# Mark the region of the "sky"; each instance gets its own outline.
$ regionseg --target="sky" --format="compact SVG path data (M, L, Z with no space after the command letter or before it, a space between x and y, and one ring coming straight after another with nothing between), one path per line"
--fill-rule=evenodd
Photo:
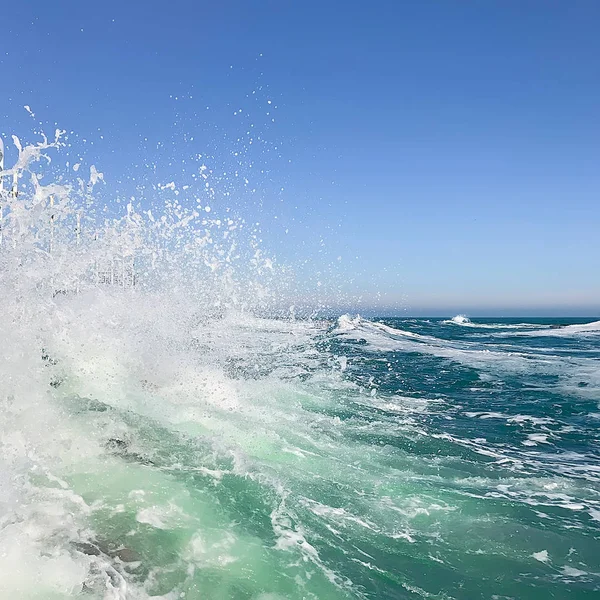
M594 0L412 1L359 1L203 0L77 2L29 0L4 5L0 38L0 133L8 144L12 132L31 142L39 128L51 133L57 125L69 132L68 161L94 165L105 174L104 194L151 205L156 183L185 182L194 168L205 162L221 174L215 205L231 202L242 213L261 224L264 243L282 263L292 264L308 287L328 277L367 308L396 314L563 314L600 315L600 35L600 4Z

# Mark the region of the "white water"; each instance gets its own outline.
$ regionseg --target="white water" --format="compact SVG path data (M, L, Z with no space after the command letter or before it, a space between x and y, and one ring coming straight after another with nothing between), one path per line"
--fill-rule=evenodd
M121 218L103 219L93 201L94 187L103 177L93 166L88 180L67 184L46 183L42 174L52 152L60 152L62 132L58 131L53 139L22 147L15 137L18 160L0 174L7 180L18 176L19 196L3 193L2 245L0 249L0 296L3 302L0 323L0 415L0 598L58 598L80 595L82 588L105 600L148 597L151 578L141 587L129 580L118 559L119 548L94 554L80 549L107 534L93 530L92 518L112 496L114 501L129 485L119 481L123 467L106 452L111 440L134 444L129 426L122 421L100 418L113 408L153 419L176 432L210 435L216 431L223 440L231 439L247 452L260 452L254 439L240 430L239 418L264 423L264 414L254 414L245 396L253 391L225 374L244 358L255 356L257 368L262 368L260 353L306 345L312 326L261 320L256 316L272 310L279 299L277 269L242 220L184 206L178 201L169 202L161 215L139 212L130 204ZM141 491L137 521L161 529L187 518L168 496L145 505ZM195 538L189 547L190 563L212 560L228 563L227 553L253 542L234 539L220 558L204 556L207 541ZM269 368L291 371L302 367L302 359L298 365L270 364ZM94 411L86 421L72 417L86 406ZM205 467L207 476L219 478L220 470ZM176 598L178 591L163 596L151 592L152 597ZM93 490L85 480L91 476L96 480ZM242 454L234 459L243 470ZM130 499L138 492L129 486ZM236 412L238 419L223 418ZM311 360L309 347L302 351ZM110 510L119 512L119 501ZM126 550L124 537L118 543Z

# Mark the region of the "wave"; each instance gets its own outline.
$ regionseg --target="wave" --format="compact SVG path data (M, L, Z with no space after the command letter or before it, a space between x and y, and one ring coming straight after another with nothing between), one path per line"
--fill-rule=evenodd
M448 340L432 336L423 335L391 327L379 322L370 321L359 316L352 317L345 315L338 319L337 325L330 330L331 335L345 339L366 342L366 350L373 352L412 352L420 354L436 356L474 368L478 370L527 374L541 373L558 375L567 383L572 380L592 380L596 389L596 377L589 375L598 372L589 362L593 359L565 357L537 351L533 348L524 351L518 347L499 345L483 344L478 341L466 340Z
M315 348L326 326L317 322L274 318L286 286L276 263L259 244L256 234L230 211L200 210L194 197L188 202L171 196L162 210L142 211L129 204L120 216L108 217L94 199L94 186L103 180L93 167L88 181L45 183L42 174L45 155L62 150L62 131L52 140L18 148L17 163L0 174L18 181L19 194L2 192L0 287L2 302L0 365L0 597L63 598L81 595L115 600L190 597L200 588L207 597L260 596L262 587L249 585L245 573L260 573L266 563L279 581L269 585L274 597L288 596L287 580L304 579L305 571L295 565L311 565L311 577L301 584L310 597L348 595L351 584L331 570L302 532L293 513L298 503L299 480L311 478L301 462L311 456L315 470L333 460L320 429L333 430L335 423L302 407L312 396L297 383L318 374L330 390L345 386L333 359ZM249 499L246 512L236 504L236 495ZM251 524L256 512L267 518L253 529ZM255 531L269 531L268 549Z
M553 450L561 434L544 430L556 423L530 417L524 407L511 416L489 406L460 407L451 395L434 396L428 382L440 366L422 358L429 355L477 369L508 373L578 373L584 363L468 341L445 340L345 314L334 323L273 317L287 288L275 261L259 246L257 236L229 212L201 211L172 198L162 211L140 211L129 204L121 217L94 210L94 187L102 178L91 168L88 182L44 184L41 177L43 154L60 150L60 132L53 141L21 148L16 166L6 172L21 182L19 195L4 195L0 260L0 339L0 598L67 598L85 595L98 600L135 600L189 598L362 598L398 596L398 585L431 596L423 565L435 567L444 558L453 569L469 570L465 581L481 581L481 570L464 559L473 552L456 541L455 531L472 529L472 514L489 516L488 501L500 492L509 502L530 501L531 476L514 482L503 492L497 484L503 474L519 475L523 464L544 475L555 457L540 461L533 451ZM424 383L420 389L386 388L380 382L395 372L385 352L409 352ZM495 421L522 429L522 449L480 440L481 429ZM560 456L564 477L591 476L582 456ZM529 554L517 536L503 552L518 561ZM482 530L482 547L505 539L505 519L501 531ZM475 485L469 482L457 493L457 474L488 473ZM477 426L453 437L448 432L460 415ZM394 554L414 561L414 569L399 569ZM539 480L552 494L554 471ZM534 501L570 505L558 497ZM460 380L464 370L452 374L446 363L441 369ZM591 501L581 500L582 512L591 508ZM588 361L589 379L597 368Z
M567 333L592 332L600 332L600 321L595 321L590 323L582 324L577 324L569 325L562 327L556 329L562 333Z
M443 320L442 324L456 325L464 327L468 327L478 329L544 329L552 327L546 324L522 323L513 324L501 323L479 323L475 322L463 315L457 315L451 319Z
M442 323L447 324L466 325L471 323L470 319L464 315L457 315L452 318L447 320L442 321Z
M553 325L547 326L543 331L527 331L519 332L518 335L525 336L535 337L539 336L552 337L573 337L595 336L600 334L600 320L583 324L561 325ZM508 332L503 335L516 335L516 333L508 333Z

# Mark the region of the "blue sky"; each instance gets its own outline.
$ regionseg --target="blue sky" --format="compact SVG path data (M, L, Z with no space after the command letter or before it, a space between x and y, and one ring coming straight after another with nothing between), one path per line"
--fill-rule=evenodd
M235 151L243 153L241 174L250 184L220 182L232 195L214 202L229 202L262 225L265 243L281 260L295 265L308 288L318 279L331 278L346 291L362 295L364 305L401 313L600 314L600 165L600 5L595 0L455 2L449 1L295 2L280 0L169 1L44 2L32 0L3 7L0 47L0 133L32 138L32 129L53 130L55 123L72 133L71 161L81 158L106 173L106 193L152 202L151 183L184 182L197 155L229 173ZM26 103L35 111L35 120L22 108Z

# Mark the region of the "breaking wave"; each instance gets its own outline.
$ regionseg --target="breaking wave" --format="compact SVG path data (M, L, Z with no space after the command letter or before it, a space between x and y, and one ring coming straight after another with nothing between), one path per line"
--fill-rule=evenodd
M61 131L50 140L18 147L16 164L5 170L1 222L0 293L3 300L0 334L0 597L23 600L84 597L98 600L424 598L526 597L534 585L541 596L598 591L600 566L595 546L600 512L598 457L598 373L593 335L584 344L576 328L559 349L515 339L503 344L491 334L425 320L369 320L345 314L336 320L296 319L288 301L294 290L289 272L261 246L260 235L233 211L171 193L161 209L127 205L121 216L99 205L95 195L104 178L96 168L73 182L47 181L43 167L64 142Z

